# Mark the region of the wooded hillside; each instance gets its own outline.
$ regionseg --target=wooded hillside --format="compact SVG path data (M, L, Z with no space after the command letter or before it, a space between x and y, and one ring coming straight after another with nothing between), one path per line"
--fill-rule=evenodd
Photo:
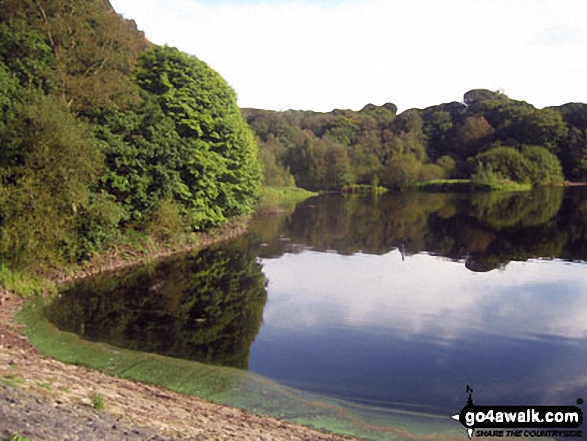
M502 93L479 89L467 92L462 102L451 102L423 109L410 109L398 114L396 105L389 103L379 107L368 103L361 111L340 110L324 113L291 110L280 112L244 108L243 114L257 135L267 183L278 185L293 179L299 186L309 189L335 189L354 184L375 184L395 188L408 187L418 181L451 178L470 178L484 180L507 180L543 185L566 180L587 181L587 104L570 103L563 106L538 109L528 103L511 99Z
M173 48L156 46L149 43L133 21L126 20L115 12L107 0L0 0L0 258L14 267L43 266L82 259L136 232L162 240L178 232L199 230L220 224L230 217L250 213L257 198L260 182L256 143L237 106L235 93L220 76L202 61Z

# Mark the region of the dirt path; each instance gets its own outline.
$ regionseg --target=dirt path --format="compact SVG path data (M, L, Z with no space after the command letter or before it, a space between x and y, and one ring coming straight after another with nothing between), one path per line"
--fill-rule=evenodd
M53 360L38 353L24 336L22 327L15 322L14 315L25 304L21 298L2 289L0 295L0 440L16 434L35 440L227 440L334 440L351 438L324 433L273 418L259 416L249 412L219 405L194 397L173 392L157 387L108 376L79 366L69 365ZM93 399L96 395L102 397L106 407L102 410L95 410ZM120 267L124 265L109 262L104 268ZM94 266L88 274L98 273L100 267ZM69 275L69 279L77 279L80 275Z

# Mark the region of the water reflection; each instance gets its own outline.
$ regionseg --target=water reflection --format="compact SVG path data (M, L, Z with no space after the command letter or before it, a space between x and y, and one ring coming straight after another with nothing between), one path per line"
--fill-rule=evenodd
M573 404L578 396L587 396L587 378L583 375L587 357L587 198L585 189L547 189L533 193L460 195L413 193L389 194L377 199L328 195L310 199L291 212L255 220L247 237L230 244L122 277L89 282L65 293L47 312L58 327L122 346L248 369L291 386L371 404L444 414L462 408L464 384L473 384L480 402L507 404Z
M230 249L214 248L183 259L166 261L153 268L146 268L124 276L100 278L84 282L72 289L64 292L46 311L49 319L61 329L78 333L87 338L106 342L123 347L247 369L250 346L259 329L266 300L265 279L254 253L242 239Z
M362 198L333 195L311 199L301 206L288 218L281 218L277 221L264 220L251 230L265 245L261 257L277 257L287 252L297 252L308 249L316 251L333 251L343 255L358 253L382 255L396 248L407 255L425 252L464 261L469 270L482 272L502 267L512 260L524 261L530 258L564 258L570 260L585 260L587 256L587 216L586 189L545 188L531 193L477 193L472 195L412 193L388 194L380 198ZM279 237L268 236L266 231L274 231L279 224Z
M587 271L583 264L568 264L558 261L513 262L503 270L484 273L469 272L461 263L423 254L408 257L403 262L397 250L382 256L358 255L351 257L311 252L263 260L264 270L268 276L270 302L265 310L263 327L253 346L250 369L293 386L368 402L442 412L458 406L463 383L475 384L483 399L512 404L526 400L532 403L562 402L587 393L587 378L583 375L587 356ZM300 280L291 268L305 275Z
M587 357L587 270L585 263L587 213L584 190L548 189L535 193L458 195L394 194L378 199L326 196L309 201L288 219L282 219L280 238L259 237L268 244L261 253L270 301L264 312L264 324L251 350L250 369L292 386L367 403L427 411L442 414L461 407L463 384L474 384L483 401L504 403L572 404L578 396L587 395L587 378L583 375Z

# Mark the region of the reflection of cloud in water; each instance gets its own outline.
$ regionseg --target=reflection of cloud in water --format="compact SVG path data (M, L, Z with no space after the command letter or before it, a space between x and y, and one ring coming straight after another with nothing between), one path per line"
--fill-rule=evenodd
M395 250L382 256L358 254L351 256L312 252L285 255L278 259L263 259L264 271L269 280L269 302L264 313L264 322L272 327L302 330L338 327L360 328L364 331L393 330L396 337L410 338L416 335L432 335L436 338L450 340L474 331L526 339L549 335L570 338L587 338L587 267L583 264L536 260L525 262L510 262L504 270L496 270L485 273L474 273L466 269L463 263L423 254L411 256L402 261L399 251Z

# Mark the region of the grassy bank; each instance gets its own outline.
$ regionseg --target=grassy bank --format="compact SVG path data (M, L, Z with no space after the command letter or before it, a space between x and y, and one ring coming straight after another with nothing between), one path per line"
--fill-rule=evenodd
M89 259L81 262L63 263L50 268L42 267L31 267L20 269L5 263L0 264L0 285L7 290L26 298L46 293L56 293L58 285L103 272L130 266L135 266L149 261L161 259L175 254L203 248L215 243L227 241L245 233L250 219L246 217L238 217L230 220L223 225L204 232L186 232L181 230L175 231L169 228L144 232L131 230L106 250L92 254ZM263 187L257 209L265 212L280 211L284 209L292 211L297 203L318 194L299 188Z
M421 191L436 192L461 192L484 191L528 191L532 189L532 185L528 183L519 183L507 180L502 181L486 182L475 181L468 179L445 179L441 180L433 180L424 182L420 182L416 184L415 188Z
M310 197L318 195L318 193L295 187L263 187L261 190L261 197L258 206L258 210L276 210L282 207L290 208L295 207L296 204Z
M35 297L44 294L53 294L57 292L59 286L70 282L101 273L139 265L154 261L160 260L173 255L204 248L213 244L228 241L241 235L247 230L250 218L246 217L240 217L232 219L223 225L205 232L191 233L180 232L162 237L158 237L135 231L126 236L103 252L92 254L89 259L81 262L64 263L58 266L48 267L28 267L24 269L12 268L4 263L0 265L0 285L7 290L25 298Z
M0 266L0 285L5 289L26 298L36 296L46 292L53 293L57 291L56 285L49 279L21 271L9 269L3 262Z
M388 191L388 189L384 187L373 185L359 184L361 185L354 185L343 187L341 190L342 193L363 194L370 194L379 195L384 193Z

